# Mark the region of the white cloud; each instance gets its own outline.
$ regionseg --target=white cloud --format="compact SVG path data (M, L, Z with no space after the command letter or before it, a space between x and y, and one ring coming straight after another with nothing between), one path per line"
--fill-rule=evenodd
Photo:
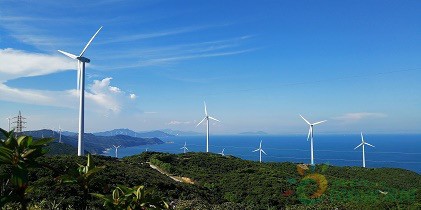
M135 99L138 97L134 94L130 94L130 99L134 100Z
M382 118L387 117L387 115L382 113L374 113L364 112L360 112L358 113L347 113L343 115L333 118L333 119L341 121L347 123L355 122L360 121L365 119L369 119Z
M76 69L76 62L63 56L57 55L53 55L37 53L33 53L8 48L4 49L0 49L0 76L0 83L8 80L26 76L36 76L50 74L56 72L64 71L70 69Z
M180 121L172 120L174 121L171 121L167 124L170 125L176 125L187 124L191 124L191 122L189 121L184 121L186 122Z

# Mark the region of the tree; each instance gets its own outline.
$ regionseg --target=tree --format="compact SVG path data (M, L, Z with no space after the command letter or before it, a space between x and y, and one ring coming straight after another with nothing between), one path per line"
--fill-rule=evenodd
M90 153L87 157L87 161L86 165L77 164L79 165L79 166L76 171L70 171L70 173L61 177L63 183L68 184L75 183L79 185L83 190L83 199L82 208L86 210L87 204L87 202L89 194L89 184L94 174L105 168L105 166L94 166L92 158Z

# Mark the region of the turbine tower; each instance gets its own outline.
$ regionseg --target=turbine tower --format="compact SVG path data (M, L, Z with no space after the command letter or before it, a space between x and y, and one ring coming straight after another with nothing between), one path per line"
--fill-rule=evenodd
M122 145L115 146L117 145L113 145L113 146L115 149L115 157L118 158L118 148Z
M262 154L263 152L266 156L267 155L263 149L262 148L262 141L261 139L259 148L251 152L254 152L259 151L260 155L260 159L259 159L261 164L262 160Z
M13 119L9 116L10 117L6 118L8 121L8 130L10 133L10 127L11 123L10 120Z
M205 119L207 124L206 141L206 152L209 152L209 119L210 119L220 122L219 120L212 117L208 115L206 105L206 103L204 101L205 116L197 125L196 127L200 125Z
M317 125L327 121L327 120L320 121L315 123L311 123L307 120L301 115L300 115L303 120L309 125L309 130L307 138L307 142L308 141L310 137L311 141L311 165L314 165L314 160L313 143L313 139L314 125Z
M225 148L224 147L221 153L217 153L223 156L225 156L224 152Z
M185 154L187 149L188 151L188 148L186 146L186 141L184 145L182 148L179 148L184 150L184 152Z
M80 156L84 155L83 145L84 125L84 102L85 70L85 64L90 62L90 59L83 57L83 55L93 40L102 28L102 26L101 26L92 37L78 56L75 55L70 53L59 50L58 51L63 54L75 60L77 60L78 65L77 86L79 90L80 103L79 104L79 118L78 149L78 156Z
M364 145L368 145L369 146L374 147L374 146L364 141L364 138L362 132L361 133L361 137L362 143L358 145L358 146L354 148L354 150L361 146L362 146L362 156L363 166L365 169L365 149Z

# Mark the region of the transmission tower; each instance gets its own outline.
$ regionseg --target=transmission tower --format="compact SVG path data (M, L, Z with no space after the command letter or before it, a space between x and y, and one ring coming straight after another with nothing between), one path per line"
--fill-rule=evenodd
M12 118L14 121L12 123L17 125L14 126L15 132L16 133L21 133L25 127L24 124L26 124L26 118L21 116L21 112L20 110L18 116Z

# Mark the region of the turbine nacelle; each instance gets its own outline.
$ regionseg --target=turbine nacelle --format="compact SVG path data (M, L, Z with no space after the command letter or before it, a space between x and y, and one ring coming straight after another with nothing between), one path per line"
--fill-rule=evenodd
M90 59L89 59L85 57L77 57L76 59L84 63L90 63Z

